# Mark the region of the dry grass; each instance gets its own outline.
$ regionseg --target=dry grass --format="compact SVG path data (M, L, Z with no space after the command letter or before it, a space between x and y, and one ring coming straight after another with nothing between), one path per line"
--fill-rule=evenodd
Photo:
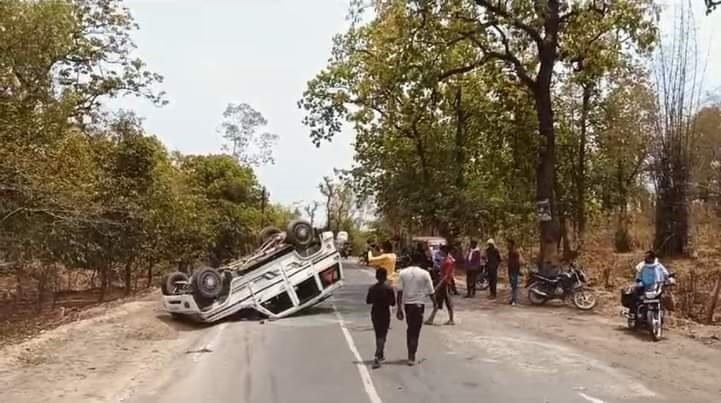
M721 266L721 251L718 244L721 239L721 220L716 212L699 205L691 205L692 232L691 258L663 259L664 266L677 274L678 284L673 291L676 313L682 317L696 321L702 321L707 314L713 288ZM644 251L651 247L653 240L653 222L650 214L638 213L633 217L630 232L635 250L629 253L620 254L613 251L613 237L614 229L612 223L595 223L594 228L588 235L584 252L580 259L596 286L605 289L613 294L631 282L635 273L635 265L642 260ZM721 313L717 313L714 322L721 322Z
M75 320L92 311L92 307L107 306L108 302L121 300L127 295L122 274L118 269L110 272L110 286L103 292L99 289L100 282L97 271L76 268L68 269L57 265L45 266L39 263L29 263L20 270L8 269L0 272L0 345L17 341L34 336L41 332ZM143 294L149 290L145 271L135 271L131 281L131 294ZM159 277L167 267L156 267L151 285L158 283Z

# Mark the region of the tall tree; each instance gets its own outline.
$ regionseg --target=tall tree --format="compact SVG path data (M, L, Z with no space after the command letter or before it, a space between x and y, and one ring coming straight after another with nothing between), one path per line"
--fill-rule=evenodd
M671 41L659 47L655 65L655 81L659 110L656 117L656 141L653 162L653 174L656 190L656 215L654 247L660 254L673 256L685 254L688 250L689 236L689 216L688 211L689 189L693 151L692 147L697 133L695 115L700 105L700 87L698 49L695 41L693 17L689 8L681 5Z
M540 2L522 1L509 3L475 0L477 7L473 14L466 16L468 23L458 37L475 43L480 52L477 58L456 71L467 71L491 60L503 63L532 96L538 121L538 133L541 139L538 151L538 164L536 172L536 199L550 205L551 217L540 224L541 252L543 262L550 260L554 256L561 233L554 189L556 182L556 134L552 94L553 78L558 62L578 57L581 50L596 46L603 36L611 32L625 35L640 48L648 47L656 36L653 21L653 5L651 1L596 1L570 2L555 0Z
M311 225L312 227L315 223L315 221L318 210L321 204L319 201L315 200L310 203L305 205L303 208L305 213L308 217Z
M603 101L604 109L601 117L602 121L596 145L597 153L593 162L594 174L591 178L597 182L596 193L601 201L603 211L615 213L617 225L614 240L615 249L619 252L629 252L632 247L629 231L629 204L633 201L633 194L639 194L643 186L640 179L647 166L649 153L655 130L656 99L650 83L639 75L631 75L615 80L612 84L611 91Z
M256 166L273 163L273 147L278 139L278 135L266 131L258 132L259 129L269 124L261 113L245 103L237 104L229 103L223 113L223 120L220 130L224 138L230 142L229 148L231 155L239 161L250 166Z
M701 109L694 118L697 131L693 145L695 152L691 172L691 178L695 196L703 200L718 204L721 200L721 105L716 105L709 105Z
M556 154L552 91L555 71L565 62L570 63L611 33L627 40L625 45L614 48L617 53L627 48L643 49L655 39L651 1L591 2L499 2L458 0L437 2L403 1L374 2L374 19L364 25L362 17L345 35L337 37L330 65L310 82L301 104L309 112L305 120L315 142L331 138L340 128L342 119L354 122L357 133L356 153L361 184L374 188L379 210L404 214L405 221L430 220L431 226L451 236L460 232L458 223L470 223L478 229L484 216L493 217L491 203L481 195L465 190L491 186L505 175L498 169L498 177L483 175L479 168L494 157L482 147L504 145L512 153L531 148L535 156L522 155L524 161L535 161L535 195L538 201L547 201L555 212ZM559 236L558 215L552 214L552 220L541 224L542 256L554 254ZM539 136L527 137L526 111L521 106L509 113L509 105L530 105ZM497 133L501 126L501 133L522 133L523 138L512 140ZM483 182L471 184L468 168L479 174L475 179ZM470 156L464 152L474 147L482 152ZM513 90L521 94L521 103Z

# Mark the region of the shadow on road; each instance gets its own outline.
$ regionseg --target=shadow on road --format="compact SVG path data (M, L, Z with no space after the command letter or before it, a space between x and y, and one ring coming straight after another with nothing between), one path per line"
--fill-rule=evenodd
M178 316L176 317L166 313L161 313L156 315L156 318L162 322L175 330L179 331L184 332L194 331L207 328L212 326L214 324L203 323L195 321L188 317L184 316Z
M315 305L317 306L310 307L300 311L289 317L303 317L319 315L328 314L332 314L334 311L332 307L328 306L320 305Z
M382 362L382 366L388 365L403 366L407 366L408 361L406 360L408 359L397 359L399 360L386 361ZM372 366L374 362L374 360L367 360L363 361L353 361L353 364L359 364L367 366ZM422 359L417 362L419 364L424 361L426 359Z
M648 330L642 329L634 330L636 329L629 329L628 327L619 325L613 329L618 332L627 334L634 337L639 340L648 341L652 341L651 337Z

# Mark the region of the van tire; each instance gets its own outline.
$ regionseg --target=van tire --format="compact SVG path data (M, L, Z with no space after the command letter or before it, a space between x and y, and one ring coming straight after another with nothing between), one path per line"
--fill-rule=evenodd
M200 270L193 275L192 280L193 290L196 295L205 299L213 300L219 296L223 288L223 280L220 274L217 270L208 267Z
M175 287L175 283L179 281L188 281L188 277L185 273L179 272L173 272L163 276L161 280L161 290L163 295L173 295L173 291Z
M289 223L287 230L287 241L293 245L298 249L303 249L308 247L313 242L314 236L313 226L305 220L294 220Z

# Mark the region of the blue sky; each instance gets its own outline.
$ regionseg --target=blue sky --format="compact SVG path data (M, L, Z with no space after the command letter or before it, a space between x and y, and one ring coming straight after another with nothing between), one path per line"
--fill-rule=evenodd
M189 153L219 153L223 141L216 131L227 102L246 102L263 114L269 122L268 129L281 137L275 151L276 164L258 169L259 178L268 188L274 201L286 204L320 198L317 186L322 176L332 174L333 168L349 168L352 162L352 133L347 132L317 149L310 141L307 130L301 123L304 114L296 105L308 80L324 67L330 54L332 36L346 29L347 0L125 0L141 29L134 34L139 54L152 69L166 77L162 87L168 94L169 106L157 108L141 100L129 98L122 101L122 107L134 110L145 119L146 128L161 139L169 149ZM699 27L698 35L701 48L708 51L707 89L721 86L721 9L708 17L703 14L703 0L693 0ZM672 13L667 11L662 21L668 21ZM663 2L672 5L684 0Z

